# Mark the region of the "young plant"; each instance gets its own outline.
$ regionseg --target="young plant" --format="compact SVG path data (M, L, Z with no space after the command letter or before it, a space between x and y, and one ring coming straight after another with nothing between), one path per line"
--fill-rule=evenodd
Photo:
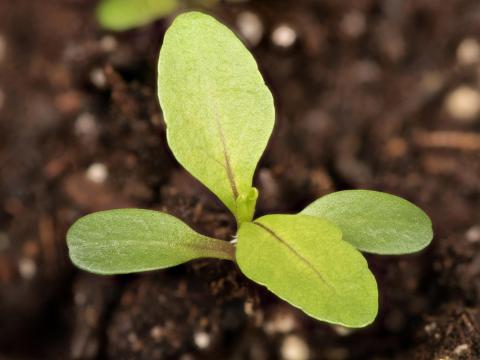
M168 144L179 163L216 195L235 216L238 227L235 244L201 235L176 218L163 212L135 209L123 209L97 212L79 219L68 231L67 239L71 260L80 268L99 274L119 274L166 268L199 258L216 258L235 261L246 276L316 319L351 327L364 327L376 318L378 307L377 283L360 251L381 254L404 254L420 250L429 244L433 236L431 222L422 210L405 200L389 194L364 190L339 191L320 198L296 215L267 215L253 220L258 192L252 185L253 174L272 132L275 111L272 97L259 72L254 58L232 32L210 16L197 12L190 12L177 17L166 34L160 54L158 86L159 98L167 127Z

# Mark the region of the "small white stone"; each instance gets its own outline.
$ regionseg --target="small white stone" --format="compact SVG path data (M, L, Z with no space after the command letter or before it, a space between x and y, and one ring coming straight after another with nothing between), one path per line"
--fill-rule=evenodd
M100 163L95 163L91 165L90 165L86 172L86 177L93 182L98 183L102 183L107 179L108 175L108 170L106 166L104 164Z
M101 89L106 87L107 83L107 79L103 69L99 68L95 68L90 72L89 76L90 80L96 87Z
M209 334L205 332L201 331L194 333L194 341L197 347L201 349L206 349L210 344L211 339Z
M472 38L465 38L458 46L456 54L458 63L465 65L471 65L480 62L480 46L477 40Z
M296 325L295 319L290 313L284 312L280 312L275 315L273 319L269 321L265 324L265 331L270 334L279 333L288 333L295 329Z
M367 26L365 15L361 11L354 10L344 15L344 16L340 24L341 29L348 37L356 38L360 36L365 33Z
M245 314L249 316L253 316L254 314L254 306L253 302L249 301L246 301L244 304L244 310Z
M98 131L98 129L96 121L94 116L90 113L81 113L76 120L74 125L76 134L82 136L89 136L96 135Z
M454 352L455 355L461 355L465 353L465 352L469 350L469 345L467 344L461 344L456 347L453 352Z
M37 269L36 263L30 258L24 257L26 258L21 258L18 263L18 269L20 274L23 279L29 280L33 278L35 276Z
M350 328L345 327L340 325L335 325L334 324L333 329L338 335L343 336L348 336L352 334L353 332L354 331Z
M480 225L476 225L472 227L466 232L466 238L468 242L475 243L480 241Z
M150 335L154 340L159 341L164 335L164 331L161 326L155 325L157 326L152 327L150 331Z
M451 92L447 97L445 103L446 108L449 114L456 119L467 122L474 120L480 113L480 94L477 89L464 85L460 86Z
M10 245L10 240L6 232L0 232L0 251L7 250Z
M292 46L296 40L297 36L296 32L293 28L286 24L282 24L275 28L275 29L272 34L272 40L275 45L286 48Z
M100 46L102 50L106 52L110 52L114 51L117 47L117 40L111 35L105 35L107 36L103 36L100 40Z
M437 326L438 325L434 322L430 323L426 325L425 325L424 329L427 334L431 334L432 332L436 330Z
M254 13L246 11L239 14L237 18L237 25L239 29L240 33L251 45L255 46L259 43L263 36L264 30L263 24L258 16Z
M304 340L298 336L294 335L288 335L284 340L282 344L281 351L282 358L285 360L305 360L309 359L310 355L310 351L308 346Z

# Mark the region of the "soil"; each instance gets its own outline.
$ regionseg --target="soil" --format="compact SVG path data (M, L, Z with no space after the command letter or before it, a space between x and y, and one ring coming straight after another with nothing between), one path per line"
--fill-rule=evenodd
M208 10L237 31L246 10L259 16L264 28L259 42L250 46L276 99L278 121L254 181L260 192L258 215L273 212L296 212L318 197L338 189L365 188L391 192L415 202L431 216L436 236L431 246L418 254L405 256L366 256L380 287L380 313L374 324L362 330L349 330L314 321L243 277L232 263L205 259L164 271L113 277L94 276L74 268L68 258L64 234L75 219L91 211L128 206L164 210L176 215L202 233L228 240L234 232L234 220L216 199L179 166L166 146L164 121L156 97L156 63L161 40L171 18L125 33L110 33L100 29L93 16L94 1L68 0L0 1L0 359L278 359L480 359L480 127L480 116L461 122L445 109L445 99L459 85L480 89L480 63L460 64L457 49L466 38L480 39L480 3L476 0L323 0L223 2ZM272 35L284 23L297 33L293 45Z

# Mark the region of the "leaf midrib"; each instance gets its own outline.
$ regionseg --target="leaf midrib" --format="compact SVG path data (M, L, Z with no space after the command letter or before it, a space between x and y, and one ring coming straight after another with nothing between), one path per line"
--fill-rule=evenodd
M218 102L214 91L211 91L210 84L207 79L206 84L211 95L210 98L212 99L213 107L215 115L215 122L219 135L223 154L225 163L224 168L225 168L227 177L232 191L233 197L235 202L239 195L238 188L235 179L235 177L231 163L231 161L226 142L226 139L221 122L221 115L220 115Z
M208 242L210 246L206 245L201 245L192 243L188 244L184 243L179 245L171 245L173 242L166 243L161 241L149 240L147 241L142 241L141 244L147 248L151 247L155 248L159 248L170 249L181 248L201 252L203 256L211 256L215 253L223 253L231 259L234 257L233 252L233 247L231 248L227 246L228 242L224 245L219 243L213 244L212 242ZM98 249L104 250L118 248L112 244L106 244L101 241L95 241L88 244L85 241L81 240L82 244L76 244L75 246L77 249L82 248L91 248L92 246ZM139 245L138 241L132 240L122 240L122 245ZM217 240L215 239L207 239L210 240ZM221 239L216 241L222 241ZM218 247L215 245L218 244Z
M276 233L271 229L260 222L254 221L253 224L256 225L265 231L276 240L281 244L285 246L291 252L311 269L314 273L325 285L331 289L336 293L336 289L328 282L326 280L310 261L301 254L286 241L283 239Z

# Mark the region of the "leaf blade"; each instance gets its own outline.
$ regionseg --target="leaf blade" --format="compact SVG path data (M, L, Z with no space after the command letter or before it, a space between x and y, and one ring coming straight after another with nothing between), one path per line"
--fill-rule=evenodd
M252 280L267 287L272 292L316 319L351 327L361 327L367 325L373 321L378 310L378 293L375 279L371 273L363 256L350 245L341 239L341 231L332 224L316 217L300 215L268 215L258 219L253 223L242 224L238 236L236 260L243 273Z
M427 215L418 207L404 199L390 194L367 190L346 190L327 195L315 201L304 209L301 214L321 217L335 223L342 231L344 239L362 251L380 254L404 254L418 251L426 247L431 241L433 237L432 224Z
M67 243L71 260L78 267L91 272L101 274L119 274L160 269L177 265L197 258L212 257L233 260L233 246L227 242L207 237L197 233L180 220L168 214L156 211L139 209L117 209L98 212L82 217L71 226L67 234Z
M265 84L254 59L238 38L226 27L209 16L198 12L190 12L177 17L167 32L160 53L159 65L158 94L167 127L167 140L172 151L179 162L195 177L212 191L240 221L249 221L253 215L253 207L249 204L247 211L240 211L241 205L238 201L246 202L245 198L251 198L253 193L252 180L256 166L266 146L274 125L274 109L272 96Z
M179 5L179 0L174 0L101 0L96 9L96 13L97 19L101 26L107 29L117 31L122 31L126 30L147 24L157 19L171 14Z

